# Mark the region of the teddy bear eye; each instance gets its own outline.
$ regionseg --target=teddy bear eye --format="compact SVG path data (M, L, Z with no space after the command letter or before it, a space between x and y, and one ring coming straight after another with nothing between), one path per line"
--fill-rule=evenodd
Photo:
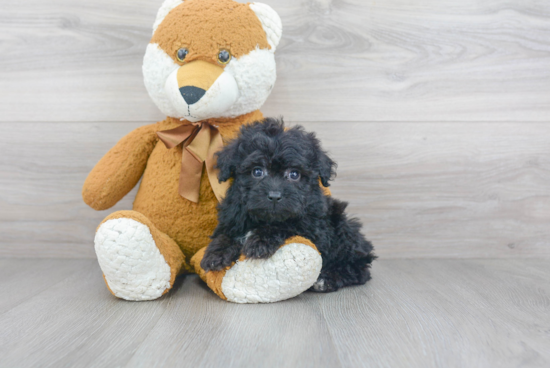
M188 54L189 52L187 48L181 48L177 51L176 56L178 61L183 62Z
M261 167L257 167L252 170L252 176L255 178L262 178L265 174L265 173L264 169L260 168Z
M227 64L231 60L232 56L230 52L226 50L221 50L218 55L218 61L222 64Z
M293 181L298 181L301 177L301 173L295 170L288 170L285 174L285 176L288 180Z

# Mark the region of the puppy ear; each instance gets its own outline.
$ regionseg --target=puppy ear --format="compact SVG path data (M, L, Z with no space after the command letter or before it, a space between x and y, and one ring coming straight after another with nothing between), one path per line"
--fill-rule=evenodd
M216 154L217 161L216 168L220 170L218 176L219 182L224 182L235 176L235 171L237 166L235 158L238 146L238 142L234 141L228 145Z
M324 187L330 187L329 181L335 177L337 164L328 156L327 152L322 149L320 140L316 136L314 132L306 133L301 125L295 127L290 129L300 133L301 135L301 139L309 140L311 147L312 152L315 154L313 161L314 163L314 169L318 172L319 178L321 182Z
M326 187L330 187L329 181L333 179L336 174L336 170L337 164L329 157L325 151L319 149L319 156L318 160L319 166L319 176L322 184Z

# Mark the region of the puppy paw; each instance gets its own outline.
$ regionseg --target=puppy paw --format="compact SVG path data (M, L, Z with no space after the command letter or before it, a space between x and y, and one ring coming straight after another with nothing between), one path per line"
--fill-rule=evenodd
M266 259L271 257L278 250L279 246L277 245L273 245L273 242L260 237L259 235L253 234L249 236L244 245L242 250L242 254L248 259Z
M200 265L202 269L207 272L210 271L219 271L226 268L231 266L238 258L238 253L228 251L223 249L209 250L207 249L203 258L201 261Z
M219 271L231 266L237 260L240 255L240 245L232 239L224 235L222 235L213 239L207 248L199 266L206 272L211 271Z
M310 289L310 290L318 292L322 292L325 291L326 287L324 279L318 279L312 286Z
M221 252L209 252L207 251L201 262L201 266L206 272L211 271L219 271L232 265L233 261L228 255Z
M321 292L325 293L332 292L336 291L341 287L336 280L333 280L329 278L322 278L320 277L312 286L309 290L312 291L317 292Z

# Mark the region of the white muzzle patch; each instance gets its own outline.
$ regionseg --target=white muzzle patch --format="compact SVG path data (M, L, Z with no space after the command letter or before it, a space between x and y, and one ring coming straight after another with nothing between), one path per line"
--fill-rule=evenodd
M192 104L188 104L182 96L178 84L177 75L179 70L175 69L168 77L164 87L164 91L169 102L177 113L176 117L185 119L192 122L197 122L206 119L220 117L233 106L239 97L239 89L236 80L231 74L224 72L220 75L214 83L198 101Z

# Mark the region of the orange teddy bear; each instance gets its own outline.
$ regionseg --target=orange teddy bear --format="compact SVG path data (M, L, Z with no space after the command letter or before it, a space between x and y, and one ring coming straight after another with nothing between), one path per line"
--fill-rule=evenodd
M226 300L241 303L273 302L294 297L313 285L320 272L322 260L315 246L307 239L296 237L287 240L272 258L265 260L248 260L243 258L224 271L205 273L200 267L200 262L217 222L216 206L227 188L218 182L214 154L237 134L241 126L264 118L259 109L269 96L276 79L275 50L281 38L282 28L280 18L272 8L262 3L241 4L230 0L166 0L159 10L153 29L153 36L146 50L143 66L145 84L152 99L162 112L168 116L164 121L138 128L120 140L97 164L86 179L82 192L84 201L95 210L104 210L113 206L142 179L132 210L112 213L98 227L95 238L95 250L108 288L115 296L128 300L150 300L158 298L170 290L177 275L184 273L197 273L217 295Z

